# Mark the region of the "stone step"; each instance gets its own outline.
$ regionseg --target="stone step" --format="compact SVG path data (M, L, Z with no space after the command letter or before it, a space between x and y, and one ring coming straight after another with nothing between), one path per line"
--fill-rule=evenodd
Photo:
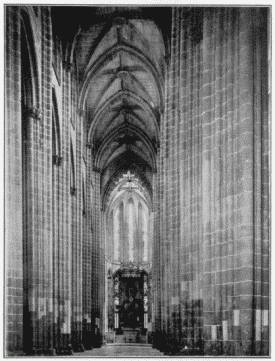
M126 343L120 344L116 344L112 343L110 344L105 344L100 348L96 348L92 350L88 350L83 353L74 353L74 356L87 357L94 357L98 356L105 357L103 356L112 357L130 357L134 356L134 357L138 356L145 357L168 357L163 355L163 353L156 349L152 348L152 345L148 344L136 344L132 343L128 344Z
M134 356L135 357L139 356L144 357L168 357L163 355L163 353L157 350L152 348L151 344L128 344L124 343L122 344L107 344L98 349L88 350L83 353L74 353L74 356L85 357L95 357L99 356L104 357L104 356L111 357L130 357Z
M147 347L152 348L152 345L147 343L137 343L131 342L133 343L128 343L122 342L124 343L115 342L117 343L107 343L106 346L131 346L142 347L146 348Z
M137 355L140 356L160 356L158 357L163 356L163 353L156 349L152 348L152 344L143 343L145 344L135 343L125 343L119 344L121 343L114 343L116 344L109 345L107 343L106 347L108 350L108 346L110 350L116 348L116 349L120 349L120 352L123 353L125 352L125 354L133 352L133 350L137 350Z
M115 343L132 343L145 344L147 343L147 339L146 335L141 335L135 332L128 332L121 335L115 335Z
M118 344L128 343L147 344L147 335L142 335L140 331L140 329L130 329L124 328L122 334L116 335L114 337L114 343L120 343Z

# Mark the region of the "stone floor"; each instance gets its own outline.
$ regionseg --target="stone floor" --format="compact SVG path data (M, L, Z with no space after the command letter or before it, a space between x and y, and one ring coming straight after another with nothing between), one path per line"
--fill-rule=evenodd
M73 357L128 357L136 357L134 356L141 357L160 357L164 355L161 352L155 349L150 345L146 344L129 344L123 343L125 344L109 344L105 345L100 348L96 348L92 350L88 350L84 352L80 353L74 353Z

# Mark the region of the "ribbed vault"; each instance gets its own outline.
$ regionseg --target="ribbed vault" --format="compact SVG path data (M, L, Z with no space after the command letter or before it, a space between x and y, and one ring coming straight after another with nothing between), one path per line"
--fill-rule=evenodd
M116 182L128 171L134 172L148 194L152 195L152 172L156 171L156 156L159 140L159 129L160 119L163 108L163 90L165 67L165 54L167 50L165 43L165 32L160 28L156 19L144 14L141 8L133 8L132 11L115 8L110 8L101 14L99 9L93 7L97 20L100 16L101 20L93 25L92 20L88 26L86 22L79 28L75 39L73 52L80 81L79 108L84 111L87 129L87 141L92 149L94 168L101 173L101 191L103 208L105 207L110 195L115 188Z

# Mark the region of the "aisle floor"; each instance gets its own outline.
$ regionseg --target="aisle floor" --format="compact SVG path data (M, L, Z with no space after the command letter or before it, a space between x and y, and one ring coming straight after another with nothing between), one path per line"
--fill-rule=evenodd
M151 345L137 344L108 344L101 347L102 348L97 348L80 353L74 353L73 357L160 357L164 354L155 349Z

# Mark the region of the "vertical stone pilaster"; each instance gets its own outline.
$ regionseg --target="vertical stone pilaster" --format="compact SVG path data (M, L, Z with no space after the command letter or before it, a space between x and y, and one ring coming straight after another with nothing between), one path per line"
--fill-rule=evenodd
M74 127L72 131L75 132L76 150L75 158L76 166L75 185L76 189L75 193L71 192L69 198L71 201L70 208L71 206L71 228L70 232L71 236L71 273L72 277L70 281L71 289L71 326L72 324L71 337L72 347L75 352L83 351L82 338L82 323L83 319L82 314L82 299L83 295L82 291L83 283L83 271L82 267L83 257L83 229L85 229L86 220L82 212L82 185L82 157L83 148L82 139L84 130L83 127L83 114L76 114L77 98L76 96L77 90L74 83L74 78L75 74L72 67L69 67L70 72L64 72L68 79L67 92L67 102L71 107L71 112L67 114L67 119L71 116L71 122L68 122L69 127Z
M165 118L161 123L160 162L159 175L160 227L160 262L169 262L174 266L158 267L162 276L162 292L164 296L159 295L163 328L167 334L181 341L183 345L212 354L252 354L266 347L261 331L268 322L262 318L267 316L267 300L264 295L268 293L264 283L268 273L262 271L262 266L267 259L263 253L269 248L262 237L260 219L263 214L260 210L266 194L260 186L264 177L267 163L266 150L263 134L267 135L266 118L267 105L261 96L267 67L260 66L261 58L266 56L266 43L263 39L263 20L266 16L265 11L256 14L250 9L173 9L171 56L166 91ZM176 253L181 253L181 262L177 265ZM166 301L172 294L171 305Z
M101 249L100 251L101 244L100 246L101 238L100 240L101 232L101 207L100 184L100 173L97 169L94 172L94 201L93 203L95 211L94 212L93 221L94 237L92 247L92 261L93 259L92 268L92 329L92 333L94 334L93 345L97 347L98 346L97 341L95 334L96 325L100 328L102 320L101 317L102 311L100 303L99 285L100 281L100 274L102 266ZM99 330L102 332L102 329Z
M91 349L92 345L93 337L91 328L92 323L93 289L93 257L92 250L94 238L94 222L93 220L95 208L94 206L95 186L93 175L93 162L91 149L89 145L87 145L86 159L87 163L87 201L86 228L86 232L83 233L83 242L82 265L82 274L83 278L82 283L82 295L83 302L82 306L83 312L83 344L86 349Z
M22 352L23 342L23 224L22 213L23 209L22 198L22 138L21 117L20 60L20 18L19 7L5 7L6 50L5 55L6 66L5 87L5 161L5 258L9 261L5 263L5 280L6 284L5 297L5 338L6 352L9 354L13 352Z
M72 111L72 115L76 121L72 120L75 125L76 147L76 194L71 198L73 202L71 210L72 212L72 275L73 273L72 284L73 297L72 301L73 323L73 347L74 351L83 351L82 340L82 323L83 315L82 317L83 287L83 247L87 220L86 216L83 212L84 209L82 193L86 191L83 187L82 177L83 172L82 167L84 152L86 148L83 144L85 127L85 114L81 113L76 115ZM77 91L72 78L75 74L71 73L71 85L74 89L70 90L76 95ZM72 104L72 110L76 105L77 104ZM72 99L78 99L75 95Z
M53 343L53 300L52 247L53 246L51 208L49 205L52 199L52 82L51 75L52 53L51 30L51 13L49 7L45 7L41 13L41 23L42 27L41 34L41 63L41 106L42 116L34 135L36 158L36 174L34 178L37 181L34 193L35 203L34 213L36 217L34 221L36 237L35 241L36 255L36 262L35 266L36 280L33 285L37 293L36 305L37 309L36 330L37 331L35 348L37 353L50 354L54 354Z
M105 298L106 276L105 270L106 258L106 243L105 234L106 226L104 214L104 213L101 206L100 208L100 258L99 283L100 287L99 288L99 304L100 322L99 326L100 332L102 339L98 341L101 342L103 341L105 344L105 317L106 315L105 310L106 308L105 304L106 300Z
M261 16L255 16L254 9L222 9L213 12L208 9L205 16L204 41L203 126L204 145L203 150L203 183L205 187L203 201L204 223L204 272L205 276L204 287L204 294L212 294L211 298L204 297L205 352L251 355L255 353L255 341L260 338L256 325L260 328L260 311L258 307L261 298L256 290L256 277L257 242L259 245L259 219L260 199L259 192L261 162L260 158L261 140L258 120L265 121L264 117L266 106L261 99L261 88L259 60L262 56L257 52L259 45L255 19L261 19ZM206 232L210 230L209 239ZM229 336L233 341L228 342ZM215 265L215 272L211 263Z
M24 273L24 284L25 288L24 301L24 333L29 336L24 338L24 351L28 354L35 352L37 339L37 326L38 312L37 308L38 292L36 286L35 288L37 267L37 253L35 225L35 220L36 216L35 212L36 204L36 200L34 196L37 185L37 176L36 172L37 158L35 134L37 131L38 123L37 111L33 108L24 110L23 117L23 127L25 135L23 139L24 144L22 149L24 158L23 163L24 170L23 173L25 175L23 188L24 190L24 195L23 199L24 203L24 226L23 230L24 234L23 243L24 251L23 256L25 260Z

